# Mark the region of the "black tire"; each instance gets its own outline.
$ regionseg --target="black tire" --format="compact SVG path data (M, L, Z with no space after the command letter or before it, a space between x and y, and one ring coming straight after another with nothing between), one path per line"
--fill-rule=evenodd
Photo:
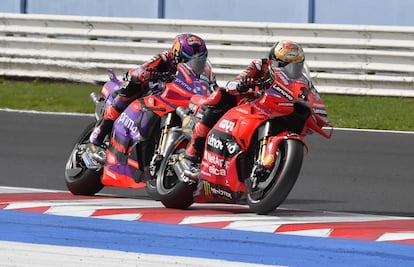
M151 178L150 180L146 182L146 191L149 197L154 200L159 201L161 198L157 190L156 181L156 179Z
M157 180L156 184L158 193L160 197L160 200L164 206L168 208L185 209L192 205L194 203L193 194L196 188L196 184L191 184L185 183L179 180L175 172L171 163L174 162L174 158L177 158L180 153L184 151L184 149L174 150L168 151L165 158L161 163L159 171L157 175Z
M149 197L154 200L159 201L160 197L157 190L156 181L156 177L151 177L149 169L150 162L149 160L143 165L147 165L144 168L143 173L144 171L147 182L146 180L146 191ZM151 155L151 158L154 154L155 148L157 146L155 145L159 143L161 133L157 127L152 133L151 136L154 138L150 141L146 141L150 144L144 153L147 155Z
M79 145L89 143L89 137L91 133L95 126L95 123L89 124L78 138L70 155L66 164L65 171L65 182L67 187L72 194L77 195L94 195L100 191L104 186L101 181L101 177L104 171L101 168L99 171L88 169L83 162L82 158L78 154L79 149Z
M251 184L250 179L246 179L246 185L249 191L247 198L248 205L250 206L251 210L258 214L268 214L277 208L285 200L292 189L299 175L303 160L304 154L304 147L303 143L297 140L289 139L280 143L278 150L278 157L277 162L266 178L260 181L259 188L253 189Z

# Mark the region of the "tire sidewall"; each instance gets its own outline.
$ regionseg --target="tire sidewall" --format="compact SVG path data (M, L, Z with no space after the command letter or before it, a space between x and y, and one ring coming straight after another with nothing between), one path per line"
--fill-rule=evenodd
M267 192L264 198L257 202L253 202L248 196L247 201L251 209L258 214L265 214L269 213L278 207L285 200L295 184L300 172L304 155L303 144L300 140L289 139L279 144L285 146L285 159L282 166L282 170L273 169L271 175L279 175L275 179L277 180Z
M182 181L178 181L173 188L166 189L163 184L164 184L164 174L168 164L168 158L174 154L178 154L180 149L189 141L187 140L183 140L174 146L169 148L166 153L164 158L157 173L157 180L156 184L159 197L164 206L171 208L177 208L184 209L192 205L194 202L193 194L196 188L196 184L191 185Z
M101 169L98 171L85 168L79 175L73 176L68 176L65 171L65 183L70 192L75 195L93 195L99 192L104 186L101 181L103 170ZM89 138L90 134L94 128L96 123L94 122L88 125L78 138L70 154L68 159L68 163L72 160L73 154L77 152L77 148L79 144L86 143L85 141Z

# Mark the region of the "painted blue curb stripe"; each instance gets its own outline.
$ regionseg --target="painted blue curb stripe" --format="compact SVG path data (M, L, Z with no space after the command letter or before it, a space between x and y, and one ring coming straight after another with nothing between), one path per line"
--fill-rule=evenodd
M42 244L83 247L143 253L197 257L254 263L294 266L386 266L414 266L414 246L391 243L356 241L340 239L320 238L231 230L201 228L188 226L161 224L141 222L49 215L14 211L0 210L0 240Z

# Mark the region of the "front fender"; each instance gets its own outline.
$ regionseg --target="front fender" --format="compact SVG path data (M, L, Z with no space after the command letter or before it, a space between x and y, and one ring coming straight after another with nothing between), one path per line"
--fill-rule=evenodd
M267 143L264 151L263 160L263 165L266 169L270 169L274 166L276 158L277 150L279 146L282 141L290 139L292 140L296 140L302 143L306 149L307 153L309 150L308 145L307 145L302 136L292 132L282 132L275 136L270 136Z
M168 154L170 154L172 150L174 150L178 143L179 144L184 140L189 138L182 132L182 128L176 127L172 127L169 132L164 146L166 149L162 152L162 156L164 157Z

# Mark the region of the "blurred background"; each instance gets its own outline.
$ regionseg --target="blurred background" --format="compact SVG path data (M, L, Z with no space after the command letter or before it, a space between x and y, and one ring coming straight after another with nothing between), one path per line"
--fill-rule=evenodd
M1 0L0 12L11 13L46 14L93 16L128 17L141 18L191 19L204 20L217 20L240 21L301 23L347 24L414 26L414 17L411 13L414 9L414 1L410 0L298 0L291 1L285 0L199 0L57 0Z

